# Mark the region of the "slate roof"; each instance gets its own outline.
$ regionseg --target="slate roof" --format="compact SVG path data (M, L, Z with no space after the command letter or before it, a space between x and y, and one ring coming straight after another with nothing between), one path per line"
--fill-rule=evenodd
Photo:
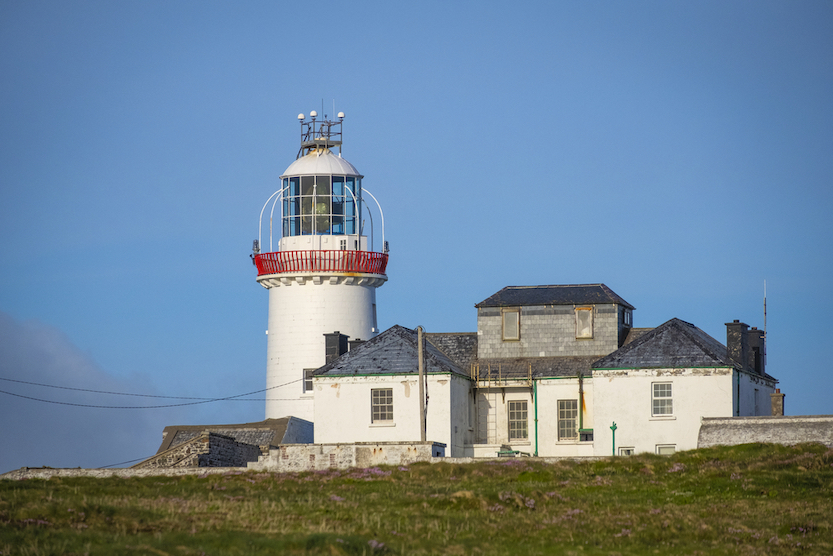
M497 381L501 379L526 379L531 371L534 378L559 377L576 377L580 373L588 377L591 373L591 365L599 356L561 356L559 357L539 357L517 358L508 359L504 358L478 359L476 371L479 380L486 380Z
M634 341L646 333L647 333L655 329L653 328L630 328L624 341L622 344L623 346L628 344Z
M396 325L374 338L363 343L331 362L315 371L314 375L320 376L391 374L418 374L417 331ZM424 357L425 373L453 373L469 376L444 353L429 341L426 340Z
M478 339L476 333L472 332L470 333L426 333L425 337L436 347L451 359L458 367L464 371L469 369L472 362L477 359L477 353Z
M693 324L674 318L654 329L642 334L616 351L592 363L593 369L618 368L670 368L693 367L736 367L730 358L726 347Z
M504 288L485 300L475 305L476 308L487 307L529 306L534 305L566 305L603 304L612 303L619 304L634 310L634 307L603 284L586 284L582 285L552 285L530 286L509 286Z
M284 417L277 419L269 419L259 422L240 424L216 425L183 425L165 426L163 433L163 441L156 453L160 453L199 436L202 432L207 431L231 437L238 442L259 446L264 445L277 446L281 444L286 432L289 421L293 417Z

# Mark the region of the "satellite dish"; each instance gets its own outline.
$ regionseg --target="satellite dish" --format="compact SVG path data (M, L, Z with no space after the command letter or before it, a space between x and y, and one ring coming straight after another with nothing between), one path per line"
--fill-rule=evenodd
M345 116L344 112L339 112L337 116L339 119L343 119Z
M298 119L302 121L305 119L305 115L303 113L299 113L301 114L298 114Z
M313 118L317 117L317 112L315 111L311 111L310 113L310 117Z

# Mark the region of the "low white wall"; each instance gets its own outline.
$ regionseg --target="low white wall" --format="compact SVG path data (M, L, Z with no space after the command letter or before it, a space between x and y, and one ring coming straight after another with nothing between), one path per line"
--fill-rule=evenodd
M613 448L613 432L610 427L615 422L617 426L615 433L617 455L621 447L634 447L635 453L656 452L659 445L674 446L676 451L696 449L701 417L727 417L733 414L733 372L731 368L688 369L593 370L594 411L594 454L600 456L611 455ZM668 416L652 416L652 386L654 382L672 383L673 414Z
M734 445L757 442L790 445L806 442L818 442L833 448L833 415L821 415L819 416L784 416L717 418L706 418L702 420L698 438L698 447L709 447L717 445Z

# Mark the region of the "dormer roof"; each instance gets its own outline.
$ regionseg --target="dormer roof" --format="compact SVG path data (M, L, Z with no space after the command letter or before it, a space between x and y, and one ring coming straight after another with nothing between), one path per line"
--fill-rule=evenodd
M490 307L532 306L551 305L618 304L630 309L635 308L604 284L580 284L578 285L550 285L528 286L508 286L481 302L475 305L475 308Z

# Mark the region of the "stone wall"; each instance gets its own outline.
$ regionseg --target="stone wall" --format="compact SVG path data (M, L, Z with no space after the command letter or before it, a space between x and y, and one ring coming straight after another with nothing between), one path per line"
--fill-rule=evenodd
M606 355L619 348L620 318L616 304L601 304L593 306L593 339L576 339L576 312L573 306L560 305L556 306L520 306L520 341L503 341L502 336L502 323L501 308L494 307L480 308L478 312L478 358L503 358Z
M205 476L213 474L239 474L246 470L245 468L198 468L194 467L176 468L99 468L95 469L83 468L51 468L47 467L37 468L25 467L0 475L0 480L21 480L38 479L47 480L54 477L59 478L85 477L90 478L108 478L115 477L124 478L162 476L177 476L194 475Z
M444 457L446 445L434 442L399 443L395 442L380 442L378 443L332 444L312 444L284 445L270 451L269 455L261 457L259 461L247 464L250 470L279 472L317 470L336 468L343 469L355 467L363 468L380 465L403 465L420 461L431 461L433 457Z
M235 441L232 437L210 432L204 432L195 438L177 445L132 467L139 469L164 468L213 467L241 467L252 461L256 461L261 454L261 449L256 446Z
M820 416L784 416L705 418L701 420L698 441L698 448L719 445L734 445L750 443L772 443L792 445L804 442L818 442L833 448L833 415L822 415Z

